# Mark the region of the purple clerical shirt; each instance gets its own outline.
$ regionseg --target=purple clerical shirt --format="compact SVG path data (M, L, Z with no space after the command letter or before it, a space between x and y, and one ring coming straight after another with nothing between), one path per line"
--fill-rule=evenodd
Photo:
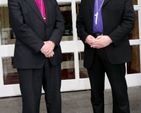
M36 3L39 9L44 20L46 23L46 15L44 2L43 0L35 0Z
M103 28L102 15L101 11L104 0L95 0L94 6L94 10L93 21L93 33L103 33Z

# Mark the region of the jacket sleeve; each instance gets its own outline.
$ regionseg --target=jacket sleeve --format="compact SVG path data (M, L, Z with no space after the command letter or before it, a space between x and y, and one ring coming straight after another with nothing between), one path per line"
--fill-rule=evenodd
M81 0L81 4L79 13L78 14L76 23L77 31L78 35L83 42L85 43L86 37L90 34L87 33L85 29L85 25L83 24L85 24L83 18L83 12L84 0Z
M25 23L24 22L24 18L22 13L22 9L21 5L20 0L8 0L9 14L10 24L16 36L16 38L17 38L25 45L33 51L34 54L35 52L35 54L39 52L44 43L43 42L30 27Z
M49 39L50 40L52 41L58 46L62 38L62 36L64 32L64 20L62 16L62 14L58 5L57 1L55 0L54 0L55 4L55 9L56 7L55 11L56 9L56 16L55 20L56 18L54 29Z
M121 45L120 44L127 35L131 32L134 27L135 21L135 12L134 12L132 0L125 0L125 4L123 16L121 24L118 25L117 28L112 31L109 35L113 42L115 46Z

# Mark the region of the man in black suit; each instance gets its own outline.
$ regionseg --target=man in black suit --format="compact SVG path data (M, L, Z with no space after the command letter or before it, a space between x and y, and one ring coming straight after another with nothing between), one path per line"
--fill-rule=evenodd
M64 21L57 2L54 0L8 0L9 11L10 23L14 32L16 36L15 50L14 57L14 67L18 69L20 86L22 96L23 106L23 113L39 113L40 98L41 96L42 85L45 92L45 97L47 109L48 113L61 113L61 96L60 92L61 80L61 68L62 56L61 52L60 43L64 30Z
M108 78L111 86L113 99L113 113L130 113L129 107L129 103L127 91L127 86L125 78L125 72L126 74L125 66L125 62L131 61L132 59L129 41L128 35L133 28L134 27L135 19L135 15L133 7L132 0L82 0L81 3L80 11L77 18L77 29L78 35L83 42L84 44L84 66L87 68L90 80L91 88L91 100L93 108L94 113L104 113L104 87L105 71L106 73Z

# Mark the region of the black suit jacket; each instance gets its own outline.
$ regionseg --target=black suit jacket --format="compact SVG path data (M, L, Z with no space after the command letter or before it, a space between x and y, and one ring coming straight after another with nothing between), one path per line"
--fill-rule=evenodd
M107 35L112 39L113 43L106 47L106 51L109 61L113 64L118 64L127 62L132 60L131 52L130 48L128 35L131 30L133 29L135 21L135 15L133 7L132 0L105 0L102 9L103 29L103 34L106 35ZM85 40L88 35L93 35L93 20L94 4L94 0L82 0L81 3L80 11L77 17L77 29L78 35L82 41L83 41L85 46L84 55L84 65L87 69L88 68L91 66L94 56L94 50L89 45L85 43Z
M53 57L48 59L52 65L57 65L61 63L62 59L61 49L59 44L61 40L64 30L64 21L58 5L56 1L57 0L44 0L44 2L46 9L46 15L47 19L45 24L37 5L34 0L8 0L9 12L10 23L14 32L16 36L15 50L14 57L14 67L19 68L41 68L43 65L46 58L40 51L40 50L44 43L42 42L49 40L55 42L56 46L54 50L55 53Z

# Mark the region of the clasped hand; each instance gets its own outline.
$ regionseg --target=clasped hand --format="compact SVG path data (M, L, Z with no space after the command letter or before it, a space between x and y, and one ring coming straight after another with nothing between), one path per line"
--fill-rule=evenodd
M94 38L92 35L88 35L86 39L86 44L87 42L90 46L90 47L99 49L102 48L106 47L107 46L111 43L112 43L112 41L110 37L106 35L102 35L97 37L98 38Z
M54 54L54 50L53 52L55 45L55 43L51 41L45 41L43 46L40 51L46 56L44 57L50 58L51 56L52 58Z

